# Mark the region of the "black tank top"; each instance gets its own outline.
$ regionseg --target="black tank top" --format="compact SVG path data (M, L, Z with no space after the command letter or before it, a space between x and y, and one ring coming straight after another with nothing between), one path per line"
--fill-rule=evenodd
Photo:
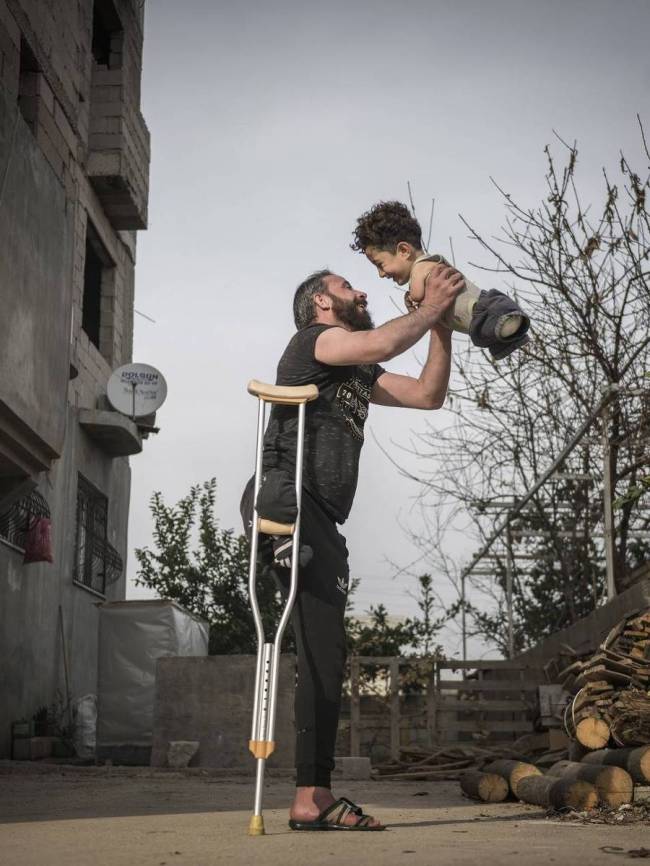
M291 340L278 364L276 384L288 386L315 384L319 389L319 398L306 406L305 451L303 470L303 485L337 523L343 523L348 517L357 487L359 458L364 438L364 430L372 387L384 370L380 365L332 366L320 362L314 357L316 340L323 331L333 326L316 323L298 331ZM273 405L264 441L264 469L281 468L294 473L296 453L297 411L295 407Z

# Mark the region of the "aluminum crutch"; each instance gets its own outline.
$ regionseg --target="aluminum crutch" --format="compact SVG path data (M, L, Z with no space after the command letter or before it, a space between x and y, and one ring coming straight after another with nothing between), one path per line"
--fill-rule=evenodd
M259 399L252 529L250 552L249 585L250 600L255 623L258 645L252 728L249 748L257 762L254 809L249 826L249 835L258 836L265 833L262 809L263 787L266 761L275 749L274 735L281 642L296 597L298 582L300 523L306 403L318 398L318 388L314 385L295 387L275 386L252 380L248 385L248 392ZM294 524L283 524L260 518L255 507L261 482L266 403L298 406L298 420L295 479L297 514ZM273 642L266 641L256 593L256 571L259 533L292 536L291 574L289 591Z

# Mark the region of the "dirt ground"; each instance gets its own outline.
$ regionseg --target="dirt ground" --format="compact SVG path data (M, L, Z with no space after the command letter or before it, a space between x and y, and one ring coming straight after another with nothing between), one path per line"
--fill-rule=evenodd
M247 835L253 792L251 777L117 768L51 768L0 762L0 865L7 866L197 866L255 864L265 866L347 864L358 866L477 864L559 864L611 864L650 855L650 823L614 826L548 818L542 809L517 803L481 805L462 798L457 782L341 782L335 792L349 796L388 824L389 829L380 833L296 833L287 827L287 807L292 794L292 781L286 774L270 778L266 787L265 816L267 836L252 838Z

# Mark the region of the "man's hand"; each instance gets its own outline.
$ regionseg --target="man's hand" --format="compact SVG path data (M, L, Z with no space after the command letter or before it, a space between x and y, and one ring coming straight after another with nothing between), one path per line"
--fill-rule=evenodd
M464 286L464 279L460 273L446 264L435 264L427 278L422 302L412 315L404 315L375 329L356 331L351 331L342 326L328 328L317 337L314 350L315 359L322 363L334 366L381 363L400 354L412 346L426 333L434 328ZM433 333L438 333L436 328Z
M408 313L412 313L420 307L418 302L414 301L411 295L410 290L407 290L404 296L404 300L406 308Z
M420 312L431 318L431 325L438 321L446 310L451 307L455 299L465 286L464 279L461 273L445 264L438 264L433 266L424 280L424 296L418 308ZM407 305L413 301L409 298L405 300Z

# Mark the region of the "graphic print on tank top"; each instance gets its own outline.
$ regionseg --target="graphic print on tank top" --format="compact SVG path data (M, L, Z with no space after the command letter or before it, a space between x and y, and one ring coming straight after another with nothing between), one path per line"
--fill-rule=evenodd
M368 410L371 393L370 379L366 382L354 376L341 383L337 390L336 399L336 406L342 414L353 436L360 442L364 441L363 427L368 414ZM367 366L360 366L359 370L371 377L374 368Z

